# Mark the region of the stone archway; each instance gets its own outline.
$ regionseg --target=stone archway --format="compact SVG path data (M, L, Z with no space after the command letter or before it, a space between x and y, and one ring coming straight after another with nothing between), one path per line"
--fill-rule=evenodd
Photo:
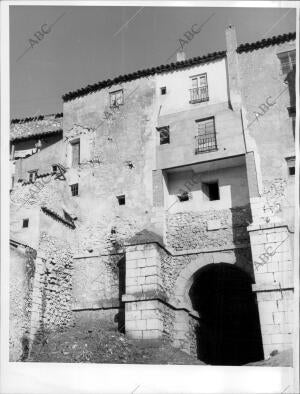
M234 264L236 263L236 259L234 254L232 253L217 252L210 254L204 254L200 257L193 261L188 264L180 273L175 283L174 298L174 304L178 308L184 308L190 312L194 312L188 293L189 290L193 282L196 272L207 265L212 264L217 264L223 262L223 263Z
M199 359L211 365L240 365L259 360L263 358L260 328L257 306L255 299L255 295L252 291L252 281L249 275L236 266L234 255L229 255L225 258L224 254L218 259L214 256L206 256L189 264L181 273L175 283L176 307L181 309L177 316L177 323L175 327L175 344L190 353L196 354Z

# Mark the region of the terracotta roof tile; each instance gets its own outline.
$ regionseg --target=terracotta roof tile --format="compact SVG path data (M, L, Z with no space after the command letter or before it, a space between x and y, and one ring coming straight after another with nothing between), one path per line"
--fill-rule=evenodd
M76 98L81 97L110 86L124 82L135 80L147 76L180 69L207 62L210 62L221 58L226 57L226 51L221 51L177 62L137 71L129 74L119 76L113 79L108 79L68 93L62 96L64 102L70 101ZM240 45L237 50L238 53L246 52L277 44L295 39L297 33L288 33L259 41L250 44L248 43Z
M270 37L272 38L264 39L260 40L250 44L251 43L241 44L237 49L237 53L247 52L263 48L270 46L279 44L293 40L297 37L295 32L292 33L291 33Z
M46 115L33 118L18 119L14 119L11 121L10 132L10 137L11 141L21 140L47 134L50 134L62 132L63 126L62 124L63 120L63 114L53 114L51 115Z
M171 71L189 67L198 64L209 62L223 58L226 56L226 51L222 51L220 52L216 52L203 56L196 57L182 61L141 70L128 74L119 76L113 79L108 79L86 87L77 90L69 93L65 94L62 98L64 102L70 101L74 99L107 87L124 82L135 80L147 76L162 73L167 71Z

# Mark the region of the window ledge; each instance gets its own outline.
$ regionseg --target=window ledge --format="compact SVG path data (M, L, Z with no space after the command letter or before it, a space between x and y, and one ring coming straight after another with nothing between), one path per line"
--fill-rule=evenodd
M196 147L195 152L196 156L198 154L213 152L214 152L218 150L217 146L216 148L213 148L204 150L200 150L197 148Z
M209 101L209 97L201 99L190 100L189 103L192 104L200 103Z

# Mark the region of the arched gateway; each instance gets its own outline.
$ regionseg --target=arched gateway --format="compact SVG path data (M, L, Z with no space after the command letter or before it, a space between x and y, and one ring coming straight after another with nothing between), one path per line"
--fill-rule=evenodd
M240 365L263 359L263 353L258 311L255 295L252 291L253 280L251 274L252 265L246 259L242 258L234 252L218 252L206 253L186 259L185 264L179 265L183 261L171 255L155 242L146 244L128 245L126 249L126 294L122 295L122 300L125 304L125 332L130 338L148 340L153 339L168 338L174 346L193 355L208 364L215 365ZM174 272L178 273L175 279Z
M251 277L244 271L236 266L233 261L213 263L194 261L183 270L176 281L175 296L177 307L182 310L177 315L175 327L175 345L184 349L190 353L196 353L198 358L208 364L215 365L240 365L259 360L263 358L263 352L257 304L251 285ZM191 326L193 327L194 335L191 335Z

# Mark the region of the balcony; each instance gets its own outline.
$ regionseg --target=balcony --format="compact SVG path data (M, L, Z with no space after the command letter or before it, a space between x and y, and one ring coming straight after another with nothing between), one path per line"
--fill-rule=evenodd
M217 150L217 144L216 137L215 133L213 133L210 135L200 136L202 135L195 136L196 143L195 154L198 154L213 151Z
M190 99L189 103L191 104L205 102L209 100L208 90L208 86L202 86L202 87L190 89Z

